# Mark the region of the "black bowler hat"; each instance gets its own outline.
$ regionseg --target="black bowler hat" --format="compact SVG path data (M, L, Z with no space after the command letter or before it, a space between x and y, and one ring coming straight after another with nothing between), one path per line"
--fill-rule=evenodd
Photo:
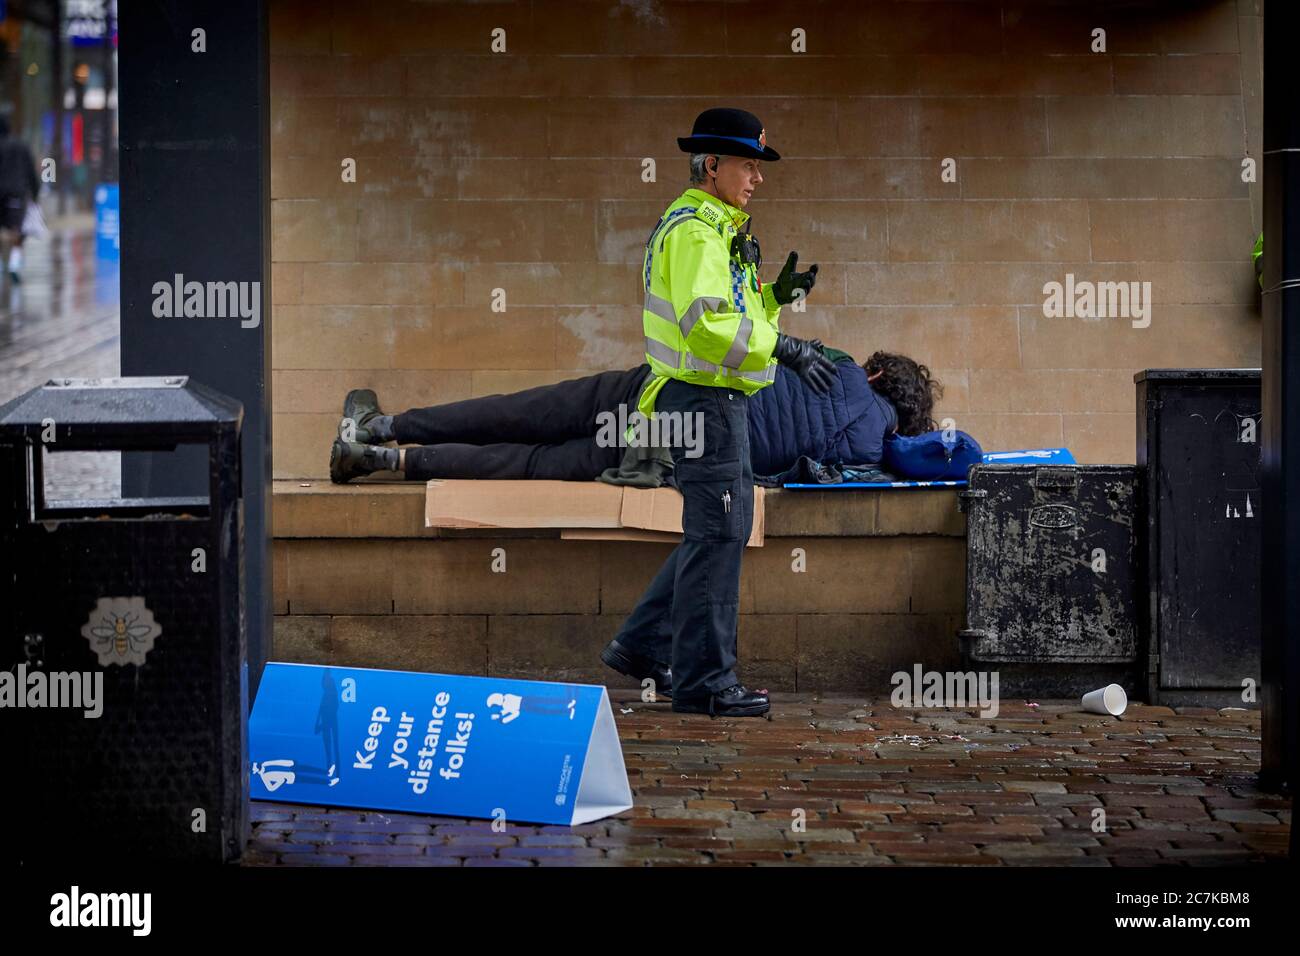
M704 111L696 118L691 136L678 138L678 144L682 151L690 153L713 153L773 161L780 160L780 154L766 145L765 131L757 117L744 110L729 108L712 108Z

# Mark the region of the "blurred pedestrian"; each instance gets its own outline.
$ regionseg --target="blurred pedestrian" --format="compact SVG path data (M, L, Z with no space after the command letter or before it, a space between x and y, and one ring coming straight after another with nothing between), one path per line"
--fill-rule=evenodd
M7 119L0 115L0 229L13 233L8 259L8 273L13 282L20 283L23 258L22 247L24 235L23 227L29 201L34 203L39 191L39 181L32 153L26 143L11 134Z

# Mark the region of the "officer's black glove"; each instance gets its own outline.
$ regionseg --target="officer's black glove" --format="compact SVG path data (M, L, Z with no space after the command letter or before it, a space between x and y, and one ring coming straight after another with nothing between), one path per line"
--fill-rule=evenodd
M817 393L826 394L830 390L836 371L834 364L821 352L821 342L803 340L779 332L773 354L779 362L791 368Z
M773 294L777 304L786 305L795 300L797 290L800 297L805 297L814 286L819 266L814 263L807 272L796 272L798 253L792 251L778 277L773 284Z

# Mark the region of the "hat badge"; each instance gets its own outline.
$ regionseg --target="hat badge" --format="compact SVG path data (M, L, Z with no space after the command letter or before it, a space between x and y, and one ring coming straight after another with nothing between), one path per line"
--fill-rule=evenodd
M761 129L758 138L758 142L760 146L766 147L765 133L765 129Z

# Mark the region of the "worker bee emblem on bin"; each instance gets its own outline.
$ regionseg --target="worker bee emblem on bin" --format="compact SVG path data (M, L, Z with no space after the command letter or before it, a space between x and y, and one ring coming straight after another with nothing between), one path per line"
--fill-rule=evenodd
M143 597L100 597L87 622L81 629L81 634L87 639L101 666L134 664L143 665L147 654L152 648L161 631L151 612L145 605Z

